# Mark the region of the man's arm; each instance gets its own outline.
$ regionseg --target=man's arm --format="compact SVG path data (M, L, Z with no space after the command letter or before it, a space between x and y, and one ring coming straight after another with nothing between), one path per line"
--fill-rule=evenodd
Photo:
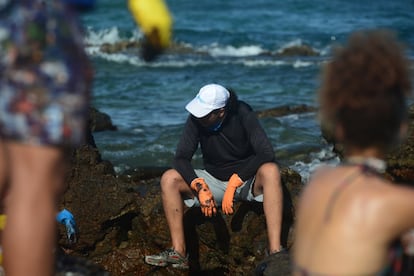
M187 183L189 185L197 176L194 171L191 161L194 154L198 147L199 141L199 136L197 127L192 120L190 116L189 116L184 126L184 129L176 149L176 151L173 162L173 168L177 170L181 175Z
M241 179L245 181L252 175L255 175L259 167L263 164L269 162L273 162L275 158L275 154L271 143L268 137L256 116L256 114L251 110L241 113L242 119L242 123L245 129L250 143L253 149L254 153L254 157L249 160L241 170L242 171L237 172Z

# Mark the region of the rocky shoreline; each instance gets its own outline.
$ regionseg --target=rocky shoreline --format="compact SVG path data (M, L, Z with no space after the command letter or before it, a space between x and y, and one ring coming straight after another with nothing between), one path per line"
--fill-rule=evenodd
M205 219L197 209L191 210L185 214L185 226L188 238L187 244L190 255L190 271L180 271L170 267L162 268L152 267L144 263L144 255L155 253L168 247L170 243L168 228L164 215L159 190L159 180L161 175L167 168L150 167L146 168L137 168L121 175L115 174L112 164L102 158L94 143L92 134L88 143L72 152L70 169L66 178L68 187L59 206L70 210L75 217L79 231L78 242L74 244L67 244L64 227L60 226L58 234L58 247L60 252L57 264L57 275L67 275L66 272L73 272L69 275L242 275L251 274L264 257L267 243L264 217L261 205L237 203L235 215L229 216L219 215L213 219ZM398 182L404 182L411 185L414 181L413 141L414 137L413 126L414 109L411 110L408 139L387 157L387 177ZM293 244L292 235L294 227L294 216L297 199L303 186L300 175L289 168L282 168L282 180L284 188L283 244L288 248ZM305 112L314 112L314 108L302 106L300 107L285 107L259 112L257 116L281 116L292 113ZM91 130L96 131L115 130L109 118L95 110L94 115L91 119ZM278 267L271 275L289 275L289 255L285 254L275 261L271 268ZM337 151L340 155L340 145L336 145Z

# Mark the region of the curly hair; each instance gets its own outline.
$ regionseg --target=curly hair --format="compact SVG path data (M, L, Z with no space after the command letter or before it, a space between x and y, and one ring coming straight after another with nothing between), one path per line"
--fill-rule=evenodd
M389 147L396 141L401 124L407 117L407 109L406 98L411 92L411 84L408 60L405 56L403 45L397 41L394 34L388 30L373 30L369 31L359 31L352 34L345 46L335 50L332 61L327 64L323 73L322 83L319 93L320 112L322 124L332 130L337 125L341 126L343 131L343 143L361 148L372 146Z

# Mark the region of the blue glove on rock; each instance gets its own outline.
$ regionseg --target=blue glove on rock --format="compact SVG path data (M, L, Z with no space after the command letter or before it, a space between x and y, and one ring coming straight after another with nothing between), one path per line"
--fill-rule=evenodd
M76 223L75 222L74 217L71 212L65 209L62 210L62 211L57 214L56 219L59 223L63 224L66 228L67 238L70 244L71 243L76 243L77 239Z

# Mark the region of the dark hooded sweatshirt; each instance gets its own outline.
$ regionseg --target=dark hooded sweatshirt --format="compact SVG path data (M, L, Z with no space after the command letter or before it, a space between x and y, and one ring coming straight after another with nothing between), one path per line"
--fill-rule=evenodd
M200 145L203 158L203 162L206 170L215 177L223 181L228 181L230 177L233 173L237 173L242 180L245 181L254 176L261 165L267 162L273 162L275 156L273 148L271 143L259 122L254 111L247 103L237 100L234 108L226 111L227 113L222 125L218 131L212 131L202 127L192 115L187 118L182 135L179 141L174 158L173 166L182 176L189 185L197 176L191 163L193 155Z

